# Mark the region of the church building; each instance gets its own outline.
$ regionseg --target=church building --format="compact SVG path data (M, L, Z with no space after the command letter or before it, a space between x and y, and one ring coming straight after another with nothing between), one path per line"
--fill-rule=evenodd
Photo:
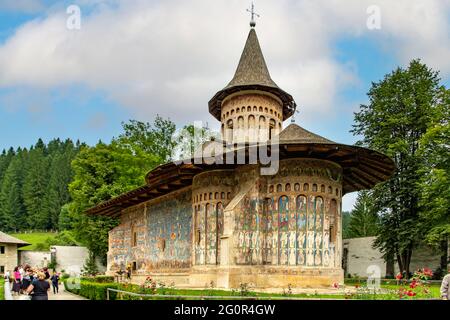
M254 288L267 289L284 288L329 287L334 283L342 283L344 278L342 263L342 197L347 193L370 188L390 178L395 168L393 161L383 154L361 147L339 144L308 131L293 123L283 129L283 122L293 116L296 106L293 97L279 87L271 78L252 21L250 31L234 77L226 87L216 93L209 102L209 112L221 123L222 139L207 143L203 147L223 147L222 152L215 152L211 157L193 161L166 163L147 173L145 185L89 209L87 214L120 217L120 224L110 232L107 271L111 275L132 265L132 282L141 283L147 277L180 287L204 288L212 286L220 288L236 288L245 283ZM251 156L255 146L263 143L276 163L276 170L270 174L262 173L267 165L258 154L256 160ZM219 155L223 155L235 161L219 161Z

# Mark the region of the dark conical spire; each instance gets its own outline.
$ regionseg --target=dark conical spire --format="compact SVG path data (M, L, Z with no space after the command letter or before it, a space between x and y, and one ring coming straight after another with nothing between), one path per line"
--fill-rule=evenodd
M221 117L221 106L224 99L231 94L241 91L252 90L268 92L278 97L281 101L283 105L283 120L289 118L294 112L296 105L291 95L280 89L272 79L269 73L258 39L255 29L252 27L250 31L236 71L233 78L227 86L218 92L209 102L209 111L214 117L220 121Z
M235 86L250 85L262 85L277 88L279 88L271 78L262 52L255 29L252 28L249 33L248 37L235 74L232 80L226 87L227 88Z

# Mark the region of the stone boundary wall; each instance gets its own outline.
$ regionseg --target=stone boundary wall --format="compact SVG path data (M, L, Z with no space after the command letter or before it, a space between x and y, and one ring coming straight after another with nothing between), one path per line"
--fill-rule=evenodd
M357 238L343 239L344 248L344 252L347 252L347 266L345 274L346 278L350 274L352 276L367 277L367 268L372 265L375 265L379 267L381 272L381 277L386 277L386 264L380 251L372 247L375 237L363 237L361 238ZM413 272L417 269L426 267L435 270L440 266L440 254L430 247L424 246L418 248L413 251L410 268L411 272ZM396 261L394 265L395 273L399 272Z
M83 267L89 256L89 252L86 247L70 246L53 246L56 250L56 254L57 270L59 271L63 270L68 273L80 274ZM28 264L33 267L46 267L51 261L51 255L50 251L41 252L37 251L20 251L19 256L19 263L23 265ZM100 260L97 260L97 266L100 272L105 272L105 267L101 265Z

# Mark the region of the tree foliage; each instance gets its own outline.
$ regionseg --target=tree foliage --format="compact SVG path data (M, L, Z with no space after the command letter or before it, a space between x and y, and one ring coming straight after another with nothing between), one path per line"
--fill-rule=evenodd
M422 176L419 182L419 187L421 191L421 195L419 204L421 209L422 226L426 232L426 239L429 244L438 245L442 242L446 242L450 235L450 90L442 88L439 94L438 103L433 116L433 123L421 138L420 143L419 153L424 159L424 165L420 172Z
M347 237L351 238L375 236L377 232L377 227L379 219L376 209L373 204L372 197L368 191L362 191L358 193L358 194L354 208L351 213L350 220L347 227Z
M105 262L108 245L108 232L117 225L118 221L109 217L88 216L84 214L85 210L107 200L145 184L145 175L151 170L168 159L172 152L173 144L171 140L176 127L171 121L157 117L153 125L133 120L123 124L123 133L109 144L101 142L92 147L84 146L72 164L75 176L69 186L72 202L63 208L63 213L60 217L61 225L68 226L73 229L78 239L87 246L93 255L101 258Z
M394 254L401 270L409 271L409 266L413 249L421 239L422 231L419 221L419 200L421 193L419 182L421 178L420 170L425 166L425 159L419 152L420 140L433 124L433 115L439 103L440 88L438 72L432 70L418 60L413 60L406 69L400 68L385 76L384 80L373 84L368 94L369 98L369 104L360 106L360 111L355 113L355 122L352 132L357 135L361 135L362 139L359 144L385 153L393 159L397 168L390 180L377 186L373 193L374 204L380 215L380 227L375 245L386 255Z
M62 141L55 139L46 144L40 139L29 150L20 148L16 150L10 148L6 153L5 149L0 155L0 230L5 231L19 231L33 229L58 229L58 220L62 206L70 201L70 196L68 190L68 184L72 177L71 162L76 155L80 146L78 142L75 146L71 140Z

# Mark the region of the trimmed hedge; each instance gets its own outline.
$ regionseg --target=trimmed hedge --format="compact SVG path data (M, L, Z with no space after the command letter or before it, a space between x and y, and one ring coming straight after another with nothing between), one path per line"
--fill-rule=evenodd
M0 300L5 300L4 291L4 282L3 275L0 279Z
M92 277L82 277L81 280L84 280L89 282L100 283L114 283L114 279L115 280L113 276L99 275Z
M85 280L81 280L78 287L76 282L73 282L73 278L69 278L64 280L64 285L66 290L73 293L87 298L91 300L107 300L107 288L118 289L118 285L115 283L102 283L90 282ZM116 292L110 292L110 300L116 300Z

